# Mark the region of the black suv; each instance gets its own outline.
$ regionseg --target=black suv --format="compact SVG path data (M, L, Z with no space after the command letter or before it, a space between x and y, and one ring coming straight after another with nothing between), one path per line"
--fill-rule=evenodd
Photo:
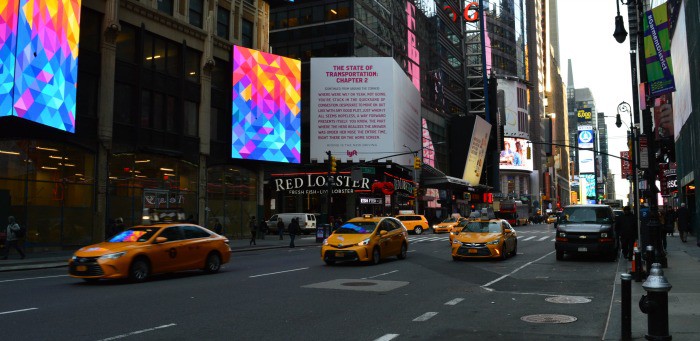
M615 219L613 211L611 207L607 205L592 205L573 205L565 207L558 220L556 231L556 239L555 243L556 255L556 260L562 260L565 254L569 253L592 254L597 254L605 256L608 260L615 261L618 257L618 247L616 242Z

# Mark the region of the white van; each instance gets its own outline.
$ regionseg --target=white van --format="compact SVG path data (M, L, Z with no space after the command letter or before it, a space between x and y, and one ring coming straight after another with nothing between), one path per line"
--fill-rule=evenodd
M298 220L302 233L305 234L315 233L317 224L315 215L311 213L280 213L272 216L266 223L270 234L277 234L277 224L279 219L283 220L285 231L287 230L289 224L293 218L298 218Z

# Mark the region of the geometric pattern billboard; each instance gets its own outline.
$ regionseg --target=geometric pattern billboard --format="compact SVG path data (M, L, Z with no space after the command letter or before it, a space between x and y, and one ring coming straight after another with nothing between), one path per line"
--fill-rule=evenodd
M300 86L301 76L301 61L233 45L232 107L232 143L231 158L294 163L301 163L301 90Z
M0 69L0 116L15 116L69 132L75 133L75 119L78 67L78 51L80 28L80 0L3 0L0 4Z

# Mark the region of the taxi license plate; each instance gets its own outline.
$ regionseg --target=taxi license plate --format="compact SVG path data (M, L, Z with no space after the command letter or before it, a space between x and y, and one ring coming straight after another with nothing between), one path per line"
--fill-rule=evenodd
M82 272L87 271L87 266L81 265L76 267L76 271Z
M474 254L478 252L478 250L476 249L470 249L469 248L468 253L474 253Z
M578 252L587 252L587 248L585 247L579 247L578 250Z
M335 255L335 257L341 258L344 257L344 253L342 252L336 252Z

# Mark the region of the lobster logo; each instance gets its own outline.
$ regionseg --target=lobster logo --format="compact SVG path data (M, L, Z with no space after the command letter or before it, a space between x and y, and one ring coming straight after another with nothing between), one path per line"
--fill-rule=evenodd
M354 156L358 155L358 154L357 150L351 150L353 151L347 150L346 152L348 157L350 157L350 158Z
M394 193L395 188L392 182L374 182L371 187L372 194L373 193L375 193L380 192L385 195L390 195Z

